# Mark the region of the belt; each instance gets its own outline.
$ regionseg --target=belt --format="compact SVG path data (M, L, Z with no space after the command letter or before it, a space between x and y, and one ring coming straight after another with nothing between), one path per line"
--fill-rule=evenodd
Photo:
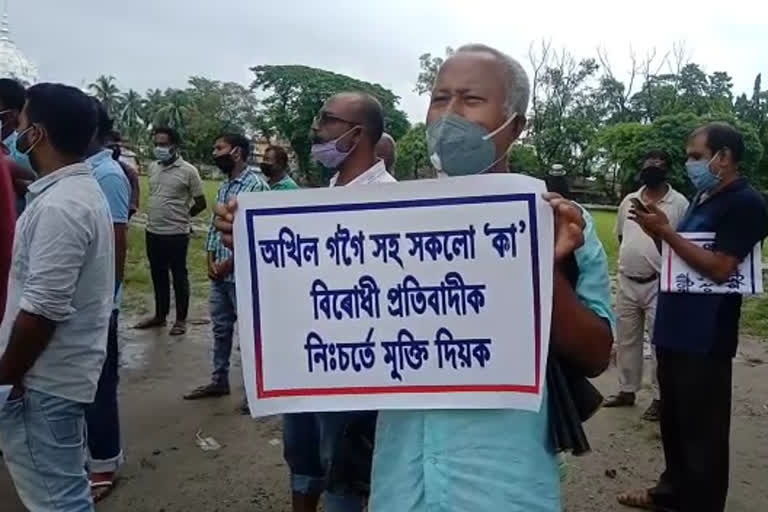
M655 281L659 278L659 275L654 273L652 276L646 277L636 277L623 274L626 278L638 284L648 284Z

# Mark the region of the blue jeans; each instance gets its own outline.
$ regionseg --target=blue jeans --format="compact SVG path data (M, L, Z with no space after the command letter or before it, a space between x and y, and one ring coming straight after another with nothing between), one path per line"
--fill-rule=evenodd
M93 508L88 479L85 469L85 405L80 403L27 389L22 397L8 401L0 411L0 449L3 453L6 465L22 502L32 512L64 511L69 512L92 512Z
M322 413L304 413L284 414L283 419L283 433L284 457L289 467L291 475L291 489L294 493L316 495L322 494L326 488L332 460L347 423L354 413L342 412L324 412ZM350 492L336 491L325 493L325 511L330 512L361 512L363 504L362 496Z
M121 449L118 401L117 397L119 356L118 341L118 310L114 310L111 315L108 333L106 357L99 380L94 402L86 408L87 441L89 456L88 466L90 471L94 473L115 473L123 463L123 454Z
M209 306L213 329L214 342L213 351L213 368L212 383L229 386L229 378L230 360L233 342L234 325L237 319L237 308L235 284L231 282L213 280L211 284L209 299Z

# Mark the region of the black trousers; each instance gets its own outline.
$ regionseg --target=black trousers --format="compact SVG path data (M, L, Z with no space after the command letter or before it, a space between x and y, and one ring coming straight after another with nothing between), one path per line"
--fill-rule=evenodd
M650 491L656 503L681 512L724 512L728 490L729 470L729 449L732 385L732 362L731 358L668 351L658 347L658 374L661 402L661 413L660 422L666 466L657 486Z
M187 266L187 254L189 242L189 236L185 234L175 235L162 235L146 232L146 250L149 263L154 290L156 310L156 317L165 319L170 310L170 289L169 272L171 273L173 280L177 321L185 321L188 313L190 296L190 289Z

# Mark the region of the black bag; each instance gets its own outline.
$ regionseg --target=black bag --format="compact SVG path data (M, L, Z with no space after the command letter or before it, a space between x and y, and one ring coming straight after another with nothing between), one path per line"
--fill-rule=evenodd
M603 401L603 397L584 374L557 356L554 352L550 343L550 351L547 367L547 385L550 420L550 426L555 447L557 452L570 452L576 455L581 455L590 451L590 446L583 429L582 423L589 419L600 407ZM575 257L571 256L565 265L565 273L571 285L575 288L578 280L579 272Z

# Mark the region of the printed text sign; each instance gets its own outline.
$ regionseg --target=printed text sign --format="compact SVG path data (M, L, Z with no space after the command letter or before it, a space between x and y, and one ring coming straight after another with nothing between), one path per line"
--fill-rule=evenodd
M715 283L690 267L665 243L662 247L662 276L660 287L662 292L683 293L705 293L753 295L763 293L762 264L761 244L758 243L751 253L742 261L737 270L728 281L719 285ZM707 248L714 247L715 233L680 233L681 236L698 245Z
M551 310L553 231L551 209L540 197L544 189L541 181L519 176L483 176L466 178L302 191L241 194L235 228L236 277L244 377L251 410L255 416L284 412L400 408L513 408L538 410L546 364Z

